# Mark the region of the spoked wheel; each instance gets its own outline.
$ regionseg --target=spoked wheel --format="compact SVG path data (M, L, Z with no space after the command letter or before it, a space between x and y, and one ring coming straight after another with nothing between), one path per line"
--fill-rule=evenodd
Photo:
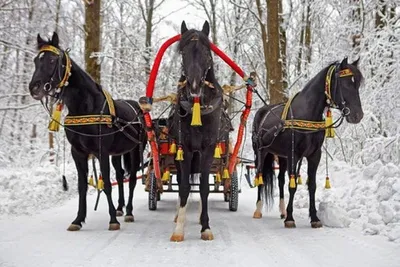
M152 171L149 178L150 180L149 189L148 202L149 210L156 210L157 208L157 196L158 194L157 189L156 178L154 172Z
M231 183L229 197L229 210L232 211L237 211L238 207L239 188L237 172L235 171L234 171L231 178Z

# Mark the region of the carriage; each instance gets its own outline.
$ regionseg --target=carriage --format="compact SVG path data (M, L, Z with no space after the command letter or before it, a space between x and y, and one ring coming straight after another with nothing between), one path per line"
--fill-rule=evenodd
M171 95L157 99L153 99L153 93L155 81L162 57L167 48L174 43L180 40L181 35L177 35L166 41L161 47L154 62L146 92L146 97L142 97L139 101L144 112L147 134L151 149L151 154L146 177L142 181L148 194L148 208L151 210L157 210L157 203L161 198L161 193L174 192L178 192L177 187L179 183L178 172L175 165L175 161L179 159L179 150L175 141L169 137L169 125L172 117L152 120L150 116L151 104L160 100L168 100L172 102L176 101L176 96ZM214 153L214 157L210 171L210 193L219 193L223 194L224 201L229 202L229 211L236 211L238 207L239 195L240 191L239 179L236 167L238 160L238 153L242 143L244 129L252 103L252 94L255 89L255 75L253 72L249 77L227 56L217 47L211 43L211 50L221 58L239 74L246 81L246 86L236 87L224 86L224 93L228 94L233 91L246 87L247 91L246 98L246 103L243 108L237 138L234 144L229 134L234 130L231 121L224 108L220 116L219 139ZM196 167L192 167L191 173L191 192L201 192L196 187L200 186L197 178L200 171Z

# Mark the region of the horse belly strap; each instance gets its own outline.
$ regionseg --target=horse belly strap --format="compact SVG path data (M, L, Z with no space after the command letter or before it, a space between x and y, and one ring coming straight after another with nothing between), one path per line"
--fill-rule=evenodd
M64 125L67 126L73 126L88 125L103 124L108 125L112 125L113 121L111 115L82 115L78 116L66 116L64 121Z
M325 121L314 121L298 120L292 119L294 120L285 120L284 123L284 128L293 128L297 129L314 131L317 130L322 130L326 128Z

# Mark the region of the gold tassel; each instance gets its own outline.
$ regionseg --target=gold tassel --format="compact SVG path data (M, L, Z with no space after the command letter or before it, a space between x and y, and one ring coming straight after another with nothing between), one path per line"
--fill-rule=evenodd
M221 149L222 151L220 144L218 143L215 148L214 154L214 158L218 158L217 159L221 158Z
M224 168L223 173L223 174L222 178L225 179L229 179L230 177L229 172L227 168Z
M334 138L335 136L335 132L333 127L332 126L333 123L332 114L331 110L328 108L325 120L327 129L326 127L325 136L327 138Z
M177 151L175 160L179 161L183 161L183 150L181 146L179 146L178 151Z
M325 189L330 189L331 187L330 180L328 176L326 176L325 187Z
M98 190L103 190L104 188L104 182L101 175L100 175L98 180L97 187Z
M61 118L61 114L63 106L63 104L62 103L58 103L53 111L51 120L48 126L49 131L51 131L55 132L59 131L59 129Z
M200 101L199 97L194 97L194 101L192 113L192 117L191 126L202 126L201 117Z
M88 185L89 184L90 186L94 186L94 182L93 175L91 175L89 179Z
M291 175L290 176L289 188L296 188L296 184L295 177L293 174Z
M258 178L258 185L264 185L263 180L263 178L262 173L259 173Z
M165 172L163 173L162 180L164 182L168 182L170 178L170 173L169 168L166 168Z
M215 182L217 183L220 183L221 181L221 176L220 172L218 172L217 171L216 176L215 180L216 178Z
M302 181L301 175L299 175L297 179L297 183L298 185L302 185L303 184Z
M176 147L176 143L174 139L170 145L169 152L171 154L175 154L177 151Z

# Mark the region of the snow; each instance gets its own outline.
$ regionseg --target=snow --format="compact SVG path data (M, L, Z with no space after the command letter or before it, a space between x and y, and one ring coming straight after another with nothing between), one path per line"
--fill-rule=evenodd
M185 228L185 241L181 243L170 243L169 238L173 231L177 194L164 193L156 211L149 211L147 205L147 194L139 180L135 193L134 213L136 221L131 224L121 221L121 231L108 232L108 216L106 200L102 194L98 210L93 211L96 195L94 189L90 187L88 197L88 214L86 222L80 232L69 232L65 230L77 213L77 198L75 172L72 162L67 164L66 174L70 187L68 192L62 191L60 170L50 165L22 169L6 169L0 173L0 211L2 215L0 222L0 266L65 266L115 266L119 265L152 266L159 264L166 266L176 266L189 263L193 266L215 265L248 266L281 266L295 262L297 266L399 266L397 256L400 251L400 197L399 168L392 164L383 164L377 161L363 168L352 167L343 162L335 161L330 163L331 190L323 189L325 174L319 173L317 196L318 215L325 226L321 229L311 229L308 216L308 192L305 185L300 185L296 194L294 215L297 229L285 229L279 215L277 196L272 212L263 211L263 218L259 220L251 218L255 209L256 189L250 189L243 177L238 212L230 212L221 194L210 194L209 214L211 227L216 240L208 242L200 240L200 226L198 222L198 194L192 194L189 200L187 222ZM115 203L117 190L113 190ZM321 173L325 168L319 167Z

